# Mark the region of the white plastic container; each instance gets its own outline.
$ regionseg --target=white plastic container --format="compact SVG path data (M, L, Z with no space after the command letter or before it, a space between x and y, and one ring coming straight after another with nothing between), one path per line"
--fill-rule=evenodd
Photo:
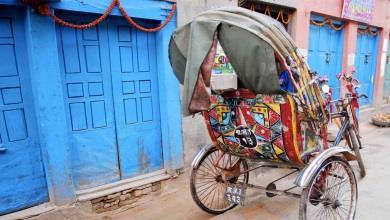
M237 88L237 75L235 74L212 74L211 77L211 82L210 80L212 90L219 90L217 91L226 90L236 90Z
M237 89L237 76L229 60L219 42L218 41L216 52L216 54L214 59L214 63L211 76L211 89L216 91L233 90Z

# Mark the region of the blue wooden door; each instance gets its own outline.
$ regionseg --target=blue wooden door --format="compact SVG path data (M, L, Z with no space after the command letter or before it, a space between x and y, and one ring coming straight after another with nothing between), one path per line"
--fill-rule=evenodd
M342 63L343 37L343 30L337 31L331 28L328 24L321 27L311 24L310 27L309 41L308 60L309 65L312 71L316 71L322 76L327 76L329 80L329 84L332 89L333 95L333 99L339 98L340 84L336 77L341 71ZM320 22L324 19L320 17L316 17L312 18ZM337 24L336 20L333 22Z
M377 35L372 35L368 32L362 34L358 32L356 48L355 64L356 76L360 83L359 93L365 94L370 98L366 99L360 99L359 101L362 105L366 105L371 104L374 90L374 81L376 69L376 63L377 51L378 44Z
M102 24L96 27L84 30L78 30L62 26L57 27L61 65L63 79L63 83L71 143L72 167L74 181L77 188L82 189L109 183L120 179L117 151L116 133L112 95L111 77L109 48L107 34L107 24ZM73 15L68 13L61 16L74 20L72 22L84 22L91 18L88 16Z
M109 34L111 61L112 80L118 143L120 167L123 178L130 177L140 174L151 172L162 168L162 159L161 136L160 118L156 63L156 38L155 34L138 31L131 27L121 18L111 18L109 22Z
M26 50L23 12L10 8L0 8L0 115L0 215L36 205L48 201L48 197L45 174L44 172L40 147L36 129L35 116L33 108L33 102L31 94L31 86L29 80L29 71Z
M62 72L64 84L65 102L67 108L70 134L72 145L72 168L76 187L80 189L101 185L137 175L157 170L162 168L161 132L159 110L155 52L156 48L155 35L134 30L121 18L110 18L97 27L85 30L79 30L58 26L59 49L62 62ZM85 15L67 13L62 15L75 22L84 22L92 19Z
M390 103L390 46L388 46L388 48L386 58L386 71L385 75L384 90L384 95L385 103Z

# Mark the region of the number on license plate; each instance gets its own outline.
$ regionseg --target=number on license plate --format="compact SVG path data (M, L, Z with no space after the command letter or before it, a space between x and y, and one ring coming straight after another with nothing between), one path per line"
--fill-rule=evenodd
M246 192L246 187L241 185L233 184L229 184L226 186L225 193L225 199L231 203L236 204L244 205L245 196Z

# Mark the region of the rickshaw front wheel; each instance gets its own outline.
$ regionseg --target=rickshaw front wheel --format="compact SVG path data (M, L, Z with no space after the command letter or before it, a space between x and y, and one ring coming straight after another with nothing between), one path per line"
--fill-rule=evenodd
M221 214L235 207L237 205L228 202L225 198L224 195L226 184L223 180L222 175L222 170L228 170L238 163L240 163L240 171L244 171L248 170L248 165L246 161L235 156L227 154L224 154L219 163L219 168L214 166L213 163L217 158L219 153L218 149L214 145L209 151L204 154L196 168L193 167L191 171L190 188L192 197L196 204L203 210L212 214ZM234 183L248 183L250 173L246 172L239 176L231 179L229 182Z
M332 157L323 162L310 182L307 188L303 189L300 201L299 219L302 220L327 219L339 219L352 220L355 215L357 203L357 182L353 170L347 161L339 157Z

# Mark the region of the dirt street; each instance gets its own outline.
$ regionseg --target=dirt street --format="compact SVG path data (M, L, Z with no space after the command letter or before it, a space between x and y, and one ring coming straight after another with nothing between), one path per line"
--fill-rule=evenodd
M199 209L192 200L189 190L189 184L188 171L178 178L169 182L165 186L164 192L158 197L142 205L126 211L106 216L109 219L121 220L130 219L152 220L159 219L175 220L188 219L249 219L269 220L276 219L297 219L299 199L285 197L281 197L268 198L254 190L249 191L246 205L242 207L238 207L217 217L206 213ZM362 131L364 148L362 154L365 161L367 172L367 176L363 179L359 179L358 184L358 210L355 219L364 220L374 219L378 220L383 219L388 219L390 212L390 172L388 169L388 163L390 160L390 128L378 128L368 124L363 124ZM280 175L276 170L264 170L250 177L252 182L266 183L267 177ZM357 164L353 164L356 172L357 170Z
M280 196L269 198L255 190L247 190L247 200L245 206L237 207L219 216L215 216L204 212L196 206L191 197L189 187L189 173L188 169L185 173L174 179L169 180L163 183L161 191L144 197L138 202L136 207L123 207L118 210L103 213L98 215L85 212L82 206L71 207L53 212L43 214L32 219L37 220L50 220L54 219L59 220L68 219L75 220L131 220L179 220L190 219L199 220L209 219L218 220L239 220L244 219L257 220L275 220L273 219L293 220L298 219L298 209L299 199ZM363 179L358 179L358 207L355 219L362 220L387 220L390 213L390 172L388 169L390 158L390 128L379 128L369 124L362 124L363 145L364 149L361 151L366 165L367 176ZM267 185L268 182L279 177L288 171L267 168L256 172L252 172L250 178L250 182L261 185ZM280 189L289 187L296 176L291 176L286 181L282 182L277 185ZM358 176L357 164L353 163L356 175Z

